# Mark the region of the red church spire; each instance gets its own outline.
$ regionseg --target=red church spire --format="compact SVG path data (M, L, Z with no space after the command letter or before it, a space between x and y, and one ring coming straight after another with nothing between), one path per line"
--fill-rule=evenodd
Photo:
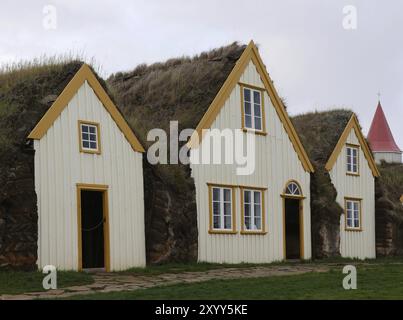
M395 141L387 121L381 105L380 101L379 101L368 135L368 140L370 145L373 152L401 152Z

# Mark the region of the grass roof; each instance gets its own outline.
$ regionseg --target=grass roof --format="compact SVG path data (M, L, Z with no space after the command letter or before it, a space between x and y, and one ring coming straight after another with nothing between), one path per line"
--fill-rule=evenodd
M336 110L318 112L318 111L307 113L293 117L291 119L310 158L316 167L320 166L324 166L329 158L353 113L351 110L341 109L334 109Z
M77 61L69 61L46 64L28 64L15 69L0 72L0 159L5 153L18 146L25 144L26 138L29 133L46 112L54 101L81 66L83 62Z
M68 56L62 57L44 58L37 60L4 66L0 68L0 159L9 149L20 145L24 145L27 137L30 132L43 116L84 63L83 61ZM105 89L107 88L105 82L94 72L97 78Z
M237 43L232 44L191 57L174 58L162 63L157 63L150 65L140 65L132 71L123 73L116 73L107 80L109 87L126 118L137 130L144 145L146 145L146 133L152 128L161 128L165 130L169 129L169 121L177 120L179 124L179 130L186 128L195 128L234 67L237 61L246 47Z

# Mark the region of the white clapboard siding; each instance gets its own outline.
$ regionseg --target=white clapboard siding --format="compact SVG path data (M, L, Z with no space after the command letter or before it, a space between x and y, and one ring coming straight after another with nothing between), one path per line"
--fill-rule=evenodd
M347 257L363 259L368 258L375 258L376 254L375 247L375 188L373 175L361 147L359 153L359 176L351 176L346 174L346 147L343 147L330 173L331 179L337 191L337 202L344 208L345 197L362 198L361 206L362 214L362 231L345 231L345 218L344 213L341 217L340 226L340 252L343 257ZM347 139L347 143L359 145L359 141L354 131L352 129Z
M256 166L253 174L246 176L236 175L236 165L191 165L196 188L196 197L198 217L198 260L202 261L222 263L240 263L245 262L258 263L284 260L283 227L283 200L281 196L287 182L292 179L298 181L306 198L303 202L304 210L304 259L311 259L310 212L310 174L305 171L281 122L266 92L264 98L266 117L267 136L256 136ZM236 188L236 222L238 234L234 235L209 234L209 204L207 183L211 183L268 187L265 194L266 206L266 235L240 235L241 217L240 190ZM214 122L211 128L225 129L223 128L241 129L241 105L240 86L236 85ZM264 88L264 86L254 64L250 62L240 80L240 82Z
M40 141L34 139L35 157L35 187L38 198L39 231L38 236L38 267L42 268L46 265L53 265L62 270L78 270L77 194L76 183L108 185L110 250L110 258L111 270L121 270L136 266L145 266L144 210L143 187L142 154L134 151L110 115L86 81ZM101 145L102 153L98 155L79 152L78 120L94 121L100 124Z

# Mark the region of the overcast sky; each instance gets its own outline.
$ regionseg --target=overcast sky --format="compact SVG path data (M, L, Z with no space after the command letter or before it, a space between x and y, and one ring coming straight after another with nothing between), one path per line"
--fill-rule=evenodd
M95 59L105 77L114 72L130 70L140 63L150 63L184 55L191 55L236 41L247 43L252 39L258 44L264 61L280 95L285 98L292 115L306 111L327 109L335 107L350 107L357 113L366 134L378 101L377 93L381 91L381 101L398 145L403 149L403 2L399 0L380 1L372 0L280 0L250 1L222 0L185 0L109 1L57 0L39 1L2 0L0 6L0 64L49 55L72 53ZM352 15L343 13L343 7L353 4L357 11L357 29L344 29L343 22Z

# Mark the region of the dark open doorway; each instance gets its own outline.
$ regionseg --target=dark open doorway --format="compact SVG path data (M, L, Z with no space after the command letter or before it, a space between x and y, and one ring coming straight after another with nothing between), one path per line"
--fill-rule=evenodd
M105 221L104 214L104 200L103 202L104 192L100 191L81 190L81 222L82 268L86 269L97 268L105 268L104 234L104 225Z
M300 259L302 255L301 252L301 236L300 213L300 199L284 198L285 214L285 253L286 259Z

